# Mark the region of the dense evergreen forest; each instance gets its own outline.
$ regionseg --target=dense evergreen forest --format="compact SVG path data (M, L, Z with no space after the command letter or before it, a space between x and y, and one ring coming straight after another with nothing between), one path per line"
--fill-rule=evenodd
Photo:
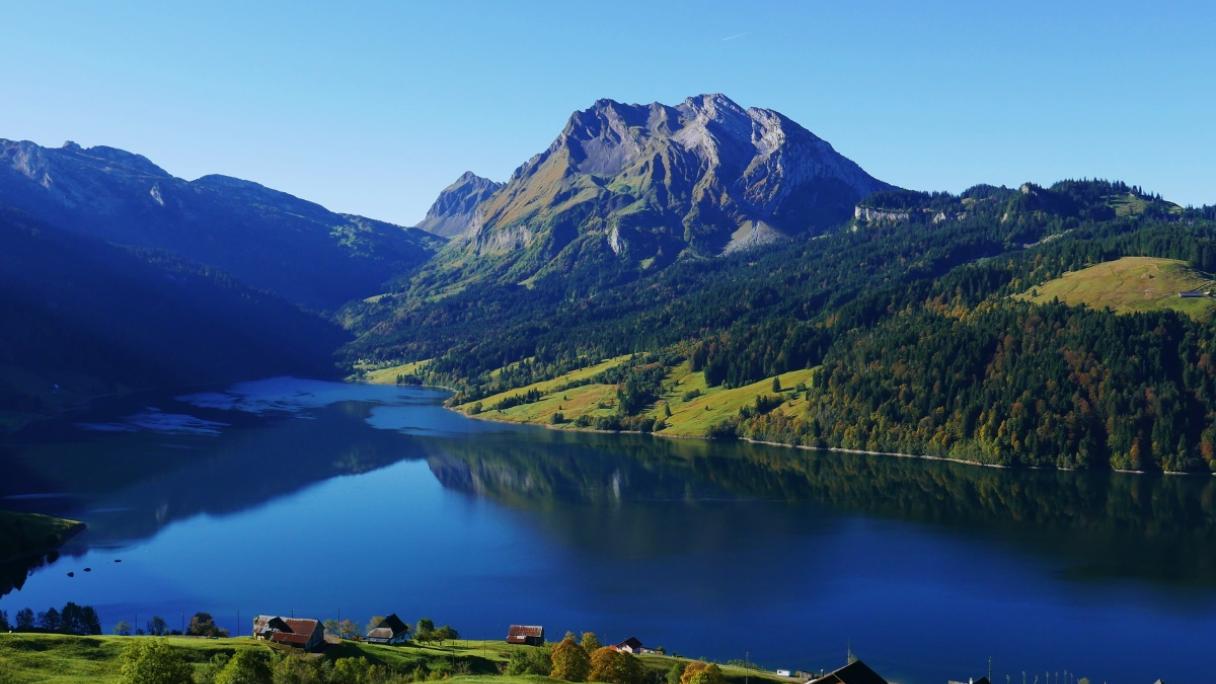
M347 348L348 359L431 359L426 377L459 388L456 401L470 400L621 354L663 350L663 355L638 357L619 377L621 426L653 404L664 374L653 370L688 360L713 385L739 386L797 368L817 368L813 383L798 392L796 402L776 411L777 401L749 408L713 434L809 445L929 454L1000 465L1183 471L1216 469L1216 336L1208 322L1171 311L1125 314L1053 303L1034 305L1013 296L1075 269L1124 256L1152 256L1186 260L1202 271L1216 268L1216 222L1211 208L1183 209L1123 182L1064 181L1047 188L1026 184L1018 190L979 185L959 195L898 191L879 193L862 202L872 216L821 237L725 258L683 260L647 277L631 278L610 252L572 259L565 274L514 287L473 287L435 297L443 285L416 279L410 288L344 312L362 336Z

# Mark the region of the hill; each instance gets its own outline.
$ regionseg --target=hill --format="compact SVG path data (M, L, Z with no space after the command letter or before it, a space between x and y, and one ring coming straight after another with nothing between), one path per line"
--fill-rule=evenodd
M1206 293L1216 289L1216 282L1208 275L1196 270L1183 260L1148 257L1123 257L1075 271L1036 286L1019 297L1032 302L1043 303L1055 300L1074 306L1083 305L1095 308L1109 308L1120 313L1174 310L1200 320L1208 320L1216 306L1216 300ZM1182 293L1201 295L1182 297Z
M211 174L190 182L173 176L142 156L107 146L85 148L70 142L59 148L46 148L27 141L0 140L0 204L73 234L131 247L159 250L189 262L223 271L254 288L269 291L295 304L316 309L335 309L347 301L379 293L391 280L404 277L439 248L444 240L431 234L360 217L333 213L317 204L237 178Z
M28 219L14 212L0 210L0 426L14 427L31 418L74 407L93 397L152 387L164 388L220 383L280 373L334 374L332 353L346 338L336 325L303 311L276 296L252 289L224 273L193 264L161 252L123 248Z
M5 684L76 684L119 681L120 656L125 646L142 639L161 638L200 674L214 655L229 656L238 651L251 651L268 660L291 653L246 637L212 639L176 636L162 637L79 636L20 633L0 635L0 675L6 676ZM508 645L500 641L459 640L441 645L419 645L412 642L399 646L378 645L352 641L331 644L321 658L332 661L350 658L361 659L415 679L402 680L442 679L457 684L548 684L562 681L534 675L506 675L502 673L512 652L535 651L534 647ZM793 681L762 670L722 665L725 682L738 684L746 680L787 683ZM647 655L639 658L647 673L656 677L664 676L678 658L659 655Z
M1187 210L1119 181L1065 180L1046 187L1028 183L1013 189L980 184L958 195L891 190L872 193L834 231L715 258L683 259L632 278L607 277L610 272L584 260L525 284L464 282L448 292L435 292L420 273L418 287L399 294L390 320L367 314L345 358L377 366L427 358L419 378L458 389L453 403L470 410L477 405L492 418L579 427L744 437L799 445L930 455L993 465L1179 471L1216 469L1215 368L1204 360L1216 333L1167 304L1137 316L1028 300L1019 296L1081 269L1129 256L1175 261L1208 272L1216 265L1216 223L1209 209ZM584 376L602 359L628 360L572 384L569 373ZM707 396L685 400L684 383ZM780 375L780 397L765 388ZM558 377L568 387L536 386ZM790 392L789 377L806 386Z

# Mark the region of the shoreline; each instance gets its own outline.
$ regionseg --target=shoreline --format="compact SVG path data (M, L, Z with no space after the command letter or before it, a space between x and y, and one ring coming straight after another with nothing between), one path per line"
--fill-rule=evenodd
M824 451L838 453L951 463L968 466L1011 471L1020 470L1072 473L1083 472L1075 468L1051 468L1043 466L1016 466L985 463L944 456L926 455L825 446L819 447L762 440L736 436L736 441L752 444L810 451ZM687 435L666 435L661 433L626 430L602 430L593 428L565 427L550 424L508 420L489 417L483 413L472 414L444 404L445 409L470 419L501 424L536 427L550 430L602 434L621 434L640 435L673 440L698 440L710 443L715 441L705 436ZM1147 476L1156 475L1168 476L1216 477L1216 472L1209 473L1180 471L1152 471L1111 468L1107 472L1122 474Z

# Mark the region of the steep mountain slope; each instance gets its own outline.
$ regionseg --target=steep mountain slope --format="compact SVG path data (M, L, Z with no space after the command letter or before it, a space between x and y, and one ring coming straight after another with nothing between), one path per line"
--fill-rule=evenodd
M440 236L450 238L464 233L473 223L477 215L478 206L504 185L466 171L454 182L442 191L417 227Z
M290 301L309 308L333 309L347 301L380 292L388 281L403 276L430 257L444 241L425 232L363 218L332 213L321 206L251 182L214 174L191 181L175 178L144 157L110 147L83 148L71 142L53 150L28 142L0 140L0 205L17 208L42 221L76 233L123 245L164 250L192 262L222 269L251 286L276 293Z
M224 273L190 264L164 252L123 248L31 220L10 210L0 210L0 426L19 424L23 418L68 408L90 397L144 387L166 388L285 373L333 374L332 352L346 337L340 329L272 295L250 289Z
M576 293L572 284L595 279L591 268L533 280L530 287L474 284L428 301L418 299L367 330L346 351L357 359L428 360L415 374L458 389L452 403L496 419L540 421L571 427L684 434L691 428L714 439L740 437L801 445L927 455L1006 466L1216 472L1216 328L1171 309L1126 314L1053 302L1031 303L1017 296L1072 272L1127 256L1177 260L1205 273L1216 271L1216 209L1184 209L1118 181L1063 181L1047 187L1026 184L1016 189L978 185L958 195L901 191L878 192L858 204L852 229L716 259L688 259L632 279Z
M859 199L892 186L875 179L822 140L778 112L765 109L744 109L721 94L693 97L676 106L624 104L605 99L573 115L550 147L518 168L505 185L478 205L466 232L447 251L442 265L468 275L487 275L502 282L516 282L568 270L575 261L614 260L631 269L665 265L684 255L712 256L772 242L789 236L819 233L848 219Z

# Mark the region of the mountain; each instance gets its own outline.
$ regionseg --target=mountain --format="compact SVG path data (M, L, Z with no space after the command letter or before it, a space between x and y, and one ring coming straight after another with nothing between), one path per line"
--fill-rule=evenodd
M1216 269L1216 207L1183 208L1119 181L1066 180L1047 186L1026 183L1015 189L979 184L957 195L892 189L873 193L856 205L847 229L712 259L686 259L624 279L601 279L579 259L571 271L516 283L486 281L456 282L439 298L412 291L376 302L389 308L368 314L344 357L412 362L410 375L455 389L451 404L495 420L542 422L558 427L749 439L798 445L932 456L992 465L1044 468L1216 472L1216 332L1202 287L1164 283L1164 299L1147 306L1108 309L1106 281L1063 302L1044 296L1067 272L1091 279L1094 272L1119 273L1126 256L1167 263L1196 282L1210 282ZM1142 300L1158 289L1132 282L1121 296ZM439 259L475 241L472 234L446 248ZM490 200L499 202L510 184Z
M454 182L442 191L417 227L440 236L449 238L461 235L472 225L477 217L477 207L503 186L503 184L478 176L467 170Z
M137 388L166 388L219 383L283 373L333 375L332 353L347 337L338 327L271 294L252 289L217 269L198 266L162 251L121 247L38 222L13 210L0 210L0 427L19 425L26 418L75 407L91 397L124 393Z
M796 236L820 233L849 219L858 201L874 192L892 189L834 150L831 145L775 110L743 108L721 94L694 96L675 106L626 104L606 99L572 115L550 147L518 168L504 186L495 190L472 210L463 204L458 225L471 215L467 229L447 251L447 261L468 272L470 257L482 258L470 267L504 282L518 282L569 269L571 260L615 258L635 268L662 266L682 256L715 256ZM462 190L460 181L448 190Z
M248 181L212 174L190 182L173 176L142 156L110 147L83 148L70 142L59 148L46 148L27 141L0 140L0 205L19 209L36 219L74 233L121 245L162 250L197 264L222 269L251 287L266 290L304 307L333 310L347 301L379 293L393 279L402 277L428 259L444 241L423 231L355 216L334 213L317 204Z

